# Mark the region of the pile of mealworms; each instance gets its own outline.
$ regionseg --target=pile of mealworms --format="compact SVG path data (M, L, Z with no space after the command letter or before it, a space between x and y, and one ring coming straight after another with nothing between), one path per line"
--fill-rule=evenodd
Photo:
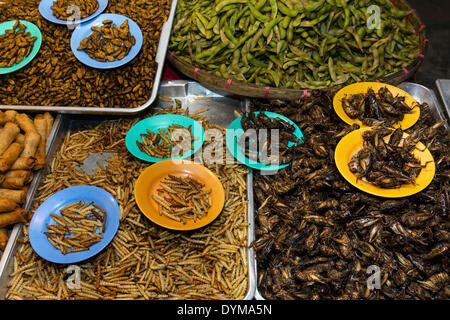
M177 177L177 176L170 175L164 178L160 183L161 188L157 190L157 194L152 194L152 198L159 204L159 213L173 220L186 224L187 220L192 220L196 222L207 215L212 205L212 200L210 195L211 191L210 189L206 190L205 185L193 178L188 176Z
M120 208L120 225L116 235L110 244L95 257L78 264L81 270L80 289L69 289L66 282L69 275L66 271L67 266L49 262L39 257L33 250L28 241L28 225L23 226L24 238L14 257L14 267L10 277L6 299L212 299L242 299L247 295L249 288L247 197L247 168L237 164L213 164L205 165L220 179L225 191L225 202L223 210L216 220L204 228L186 232L167 230L152 223L138 210L133 193L135 183L140 173L149 164L137 159L128 153L124 141L126 133L138 120L121 119L113 121L105 121L95 128L75 130L67 134L38 190L34 205L34 209L47 198L59 190L72 186L86 184L103 188L115 196ZM113 157L107 160L108 165L99 164L94 173L89 175L79 168L91 153L114 153ZM201 122L205 129L216 128L225 133L225 129L212 124L199 110L190 114L188 110L177 108L169 108L157 112L182 114Z
M46 224L47 229L44 233L47 237L48 241L63 254L89 250L89 247L103 239L102 233L104 233L106 221L106 212L102 207L97 205L92 202L86 203L83 201L79 201L67 205L60 210L60 214L52 213L50 215L53 219L55 223L51 224Z

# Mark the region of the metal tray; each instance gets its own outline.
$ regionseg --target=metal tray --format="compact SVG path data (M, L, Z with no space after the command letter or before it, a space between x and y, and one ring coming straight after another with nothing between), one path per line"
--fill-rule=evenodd
M441 97L446 110L446 114L448 119L450 120L450 79L439 79L437 80L436 81L436 85L438 89L439 93Z
M172 0L170 12L167 20L163 25L155 59L158 66L156 72L151 95L148 101L144 104L136 108L111 108L89 107L56 106L35 106L13 105L0 105L0 109L11 109L22 112L27 111L34 111L39 112L46 111L73 114L88 114L111 115L128 115L136 114L146 109L155 101L161 81L167 50L169 42L177 4L177 0Z
M22 234L22 223L16 223L10 233L7 245L0 259L0 299L4 297L6 293L6 287L8 279L7 274L11 273L12 269L12 264L8 265L17 250L17 240ZM30 209L34 199L35 194L45 170L46 169L40 169L34 176L29 188L26 201L23 207L26 211ZM53 127L46 144L47 164L52 157L51 149L54 144L57 134L60 130L62 117L61 115L57 115L54 122Z
M420 103L426 102L430 107L434 117L437 120L446 120L445 116L434 92L430 89L421 85L415 83L403 82L397 86L411 95L415 99ZM256 283L256 290L255 288L254 298L257 300L266 300L258 290L258 286ZM253 257L254 261L253 264L254 268L254 272L256 279L258 279L256 254ZM444 125L448 129L450 128L448 122ZM253 203L254 199L249 198L249 202ZM255 235L252 236L255 237Z
M173 107L175 103L175 99L182 101L182 108L189 108L190 112L208 107L209 111L202 114L210 117L211 121L225 128L235 119L234 111L242 113L245 107L245 102L242 98L236 97L225 97L209 90L195 82L185 81L163 81L159 89L159 96L155 102L155 106L160 108ZM47 158L51 159L56 155L68 131L76 129L80 127L91 127L100 124L104 119L97 120L83 115L60 115L61 119L58 123L54 136L50 144ZM252 175L250 170L248 177L248 220L249 224L248 229L248 292L243 300L249 300L253 299L256 286L256 280L253 270L255 270L253 257L254 255L253 248L249 246L252 242L254 233ZM14 229L15 235L8 245L0 262L0 299L4 299L7 291L7 285L9 281L9 275L13 269L13 258L19 246L17 240L22 234L22 226L16 226ZM91 154L81 166L87 173L96 165L97 161L101 162L112 155L106 154ZM31 197L28 205L32 205L33 197ZM36 190L39 184L37 181L34 190ZM41 176L45 175L44 171Z

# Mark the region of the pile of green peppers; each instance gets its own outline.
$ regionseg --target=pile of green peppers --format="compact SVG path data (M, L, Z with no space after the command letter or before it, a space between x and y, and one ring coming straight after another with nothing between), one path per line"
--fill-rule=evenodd
M396 72L409 65L419 52L419 37L407 18L411 11L403 11L395 8L389 0L191 0L178 0L177 9L169 49L179 57L196 67L221 77L234 79L256 84L281 88L308 89L329 88L362 81L375 80ZM375 25L377 16L380 24ZM373 10L374 4L378 12Z

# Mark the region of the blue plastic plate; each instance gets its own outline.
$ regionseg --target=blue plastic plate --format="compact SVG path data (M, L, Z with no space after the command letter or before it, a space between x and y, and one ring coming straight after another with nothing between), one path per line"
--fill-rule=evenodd
M80 185L62 190L52 195L41 204L35 212L31 220L29 228L29 237L30 243L35 252L42 258L55 263L67 264L79 262L87 259L95 255L105 248L114 237L118 229L119 223L120 210L117 202L113 196L108 192L98 187L84 185ZM46 224L54 224L54 219L49 215L52 213L59 214L60 209L69 204L79 201L83 201L88 202L92 201L103 208L107 214L107 218L102 240L90 246L90 250L63 254L48 241L47 237L44 233L47 229Z
M244 132L244 130L241 125L242 116L235 119L229 126L226 131L226 144L228 149L233 156L240 162L244 164L249 167L260 170L275 171L287 167L289 163L279 165L269 164L265 164L249 158L241 151L241 147L238 143L240 138ZM286 117L276 113L271 112L263 111L268 117L273 118L279 118L287 122L295 127L294 135L302 142L303 135L301 131L296 124ZM289 147L296 145L296 143L291 141L288 144ZM259 112L255 112L255 114L259 114Z
M142 47L143 39L142 33L138 25L132 20L126 16L115 14L102 14L93 20L81 24L76 27L71 37L71 49L77 59L81 62L91 67L99 69L109 69L121 66L131 61L138 54ZM123 59L110 62L100 62L89 57L87 53L83 50L77 50L82 40L87 37L92 33L91 26L101 27L104 20L112 20L114 24L118 27L126 20L128 20L130 34L135 37L136 43L131 48L128 54Z
M36 36L37 38L35 41L32 49L28 56L23 59L20 63L12 65L11 67L6 67L0 68L0 74L5 74L13 72L22 68L30 62L36 56L40 49L42 41L42 35L38 27L32 23L24 20L20 20L20 23L26 26L25 32L30 32L30 37ZM4 34L7 29L12 29L17 20L13 20L0 24L0 35Z
M126 146L130 152L136 157L142 160L150 162L157 162L169 159L184 159L189 157L199 150L202 146L204 141L204 129L198 122L188 117L179 115L169 114L165 115L158 115L144 119L135 124L128 132L125 140ZM193 141L193 145L194 149L184 153L183 155L177 156L170 158L162 158L152 157L141 151L137 145L136 141L142 142L141 134L145 134L147 129L153 132L158 132L159 129L165 129L174 124L177 124L187 128L191 125L191 132L192 136L199 139Z
M93 19L100 14L105 10L108 4L108 0L97 0L99 6L97 10L91 15L85 18L77 20L77 19L72 20L68 21L66 20L62 20L53 15L53 11L51 7L56 0L42 0L39 5L39 11L42 16L47 20L54 23L58 24L62 24L70 26L79 24Z

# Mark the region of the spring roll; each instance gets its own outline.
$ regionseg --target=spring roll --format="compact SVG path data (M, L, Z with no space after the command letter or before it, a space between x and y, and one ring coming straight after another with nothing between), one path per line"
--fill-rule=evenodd
M20 133L16 136L16 137L14 141L15 142L19 143L23 145L25 144L25 135L24 135Z
M0 157L0 172L5 172L10 169L10 168L15 162L18 159L24 148L24 145L16 142L13 142Z
M9 121L7 121L7 117L3 111L0 111L0 125L4 125L4 124Z
M43 118L41 119L36 117L34 120L34 124L38 133L39 133L40 137L39 145L38 146L36 153L34 157L36 158L36 162L34 166L34 170L38 170L44 167L46 163L46 152L47 130L47 120Z
M33 121L28 115L24 113L21 113L16 115L16 120L20 128L26 133L36 132L37 134L37 131Z
M0 216L0 228L4 227L20 222L27 222L27 210L21 209L23 208L19 208L7 213L1 213Z
M0 198L4 198L9 199L17 203L22 204L25 202L28 190L28 188L24 188L17 190L4 188L0 188Z
M32 170L36 162L36 158L32 157L19 157L12 165L10 168L10 170Z
M47 123L47 134L46 138L47 140L49 136L53 127L54 119L52 115L48 112L46 112L43 114L43 118L46 119Z
M16 137L20 132L20 128L15 124L11 122L7 122L3 128L0 132L0 154L3 154L15 139Z
M32 179L32 172L28 170L11 170L6 173L5 178L1 185L2 188L13 189L19 189L23 187L29 183Z
M41 138L38 132L36 130L35 132L31 131L32 132L27 132L25 135L25 144L24 149L21 154L20 157L34 157L39 144L40 138Z
M0 212L9 212L14 210L18 208L20 206L15 201L5 198L0 198Z
M0 228L0 250L5 251L7 243L8 243L9 238L8 234L8 230L5 228Z
M17 123L16 118L16 114L17 116L18 112L14 110L8 110L4 112L5 117L6 121L5 123L8 122Z

